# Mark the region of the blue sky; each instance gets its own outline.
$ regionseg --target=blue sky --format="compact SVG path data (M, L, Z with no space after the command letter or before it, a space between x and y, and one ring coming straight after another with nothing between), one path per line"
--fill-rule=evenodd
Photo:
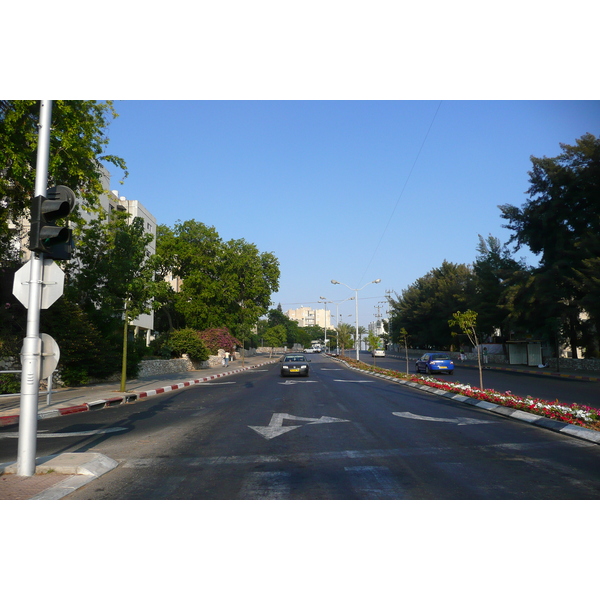
M600 136L600 101L141 101L127 100L114 102L119 116L109 127L110 151L126 159L130 174L122 186L118 183L122 173L112 168L112 188L128 198L141 201L161 224L172 226L177 220L195 219L216 228L223 240L243 238L279 258L281 270L280 288L272 300L285 310L303 305L317 307L320 296L336 302L353 295L349 289L329 283L333 278L356 289L379 277L382 283L370 285L360 292L359 324L367 325L390 289L398 293L445 260L470 264L477 256L478 233L508 241L510 232L502 226L498 205L507 203L519 206L526 202L531 156L558 156L561 142L571 144L587 131ZM344 320L354 322L354 302L339 307ZM530 265L537 258L521 251Z

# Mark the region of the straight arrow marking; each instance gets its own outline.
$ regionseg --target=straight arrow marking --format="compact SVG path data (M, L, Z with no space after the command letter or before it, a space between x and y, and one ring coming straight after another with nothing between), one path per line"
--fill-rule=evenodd
M409 412L393 412L392 414L399 417L420 420L435 422L442 422L451 423L459 425L484 424L492 424L496 422L463 417L453 419L449 418L437 418L414 414Z

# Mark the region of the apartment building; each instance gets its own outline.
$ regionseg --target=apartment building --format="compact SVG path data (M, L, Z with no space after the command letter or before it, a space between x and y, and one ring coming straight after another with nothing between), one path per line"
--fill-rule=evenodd
M292 320L297 321L300 327L306 327L316 325L328 329L333 329L330 320L330 311L325 309L313 309L310 307L301 306L300 308L287 310L286 315Z

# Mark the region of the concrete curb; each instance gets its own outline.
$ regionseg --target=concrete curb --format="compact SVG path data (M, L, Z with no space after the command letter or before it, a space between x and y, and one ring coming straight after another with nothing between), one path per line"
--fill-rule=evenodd
M416 388L420 390L454 400L493 412L537 426L594 443L600 444L600 432L591 430L524 411L461 395L454 392L449 392L428 386L403 380L389 376L370 372L348 365L345 361L329 357L344 364L347 368L364 374L394 382L398 384Z
M72 476L65 479L32 497L31 500L56 500L62 498L118 466L118 462L99 453L66 453L36 458L36 474L53 472ZM17 474L17 462L0 465L0 473Z
M208 382L212 380L253 369L278 362L278 359L276 359L245 367L217 374L172 385L144 391L136 393L126 393L122 396L118 396L105 399L96 400L78 405L65 407L59 407L52 409L38 412L38 420L53 418L72 414L80 412L84 412L101 409L122 404L143 400L159 394L191 386ZM0 416L0 427L13 425L19 423L19 415Z

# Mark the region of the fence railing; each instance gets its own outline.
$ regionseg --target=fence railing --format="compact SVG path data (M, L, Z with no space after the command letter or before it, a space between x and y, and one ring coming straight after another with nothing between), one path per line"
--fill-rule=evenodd
M53 378L54 372L48 376L47 381L47 391L40 391L39 394L42 395L47 395L47 405L50 405L52 396L52 390ZM13 397L17 397L21 395L21 391L17 393L5 394L0 394L0 399L5 398ZM0 370L0 374L13 374L22 373L22 370Z

